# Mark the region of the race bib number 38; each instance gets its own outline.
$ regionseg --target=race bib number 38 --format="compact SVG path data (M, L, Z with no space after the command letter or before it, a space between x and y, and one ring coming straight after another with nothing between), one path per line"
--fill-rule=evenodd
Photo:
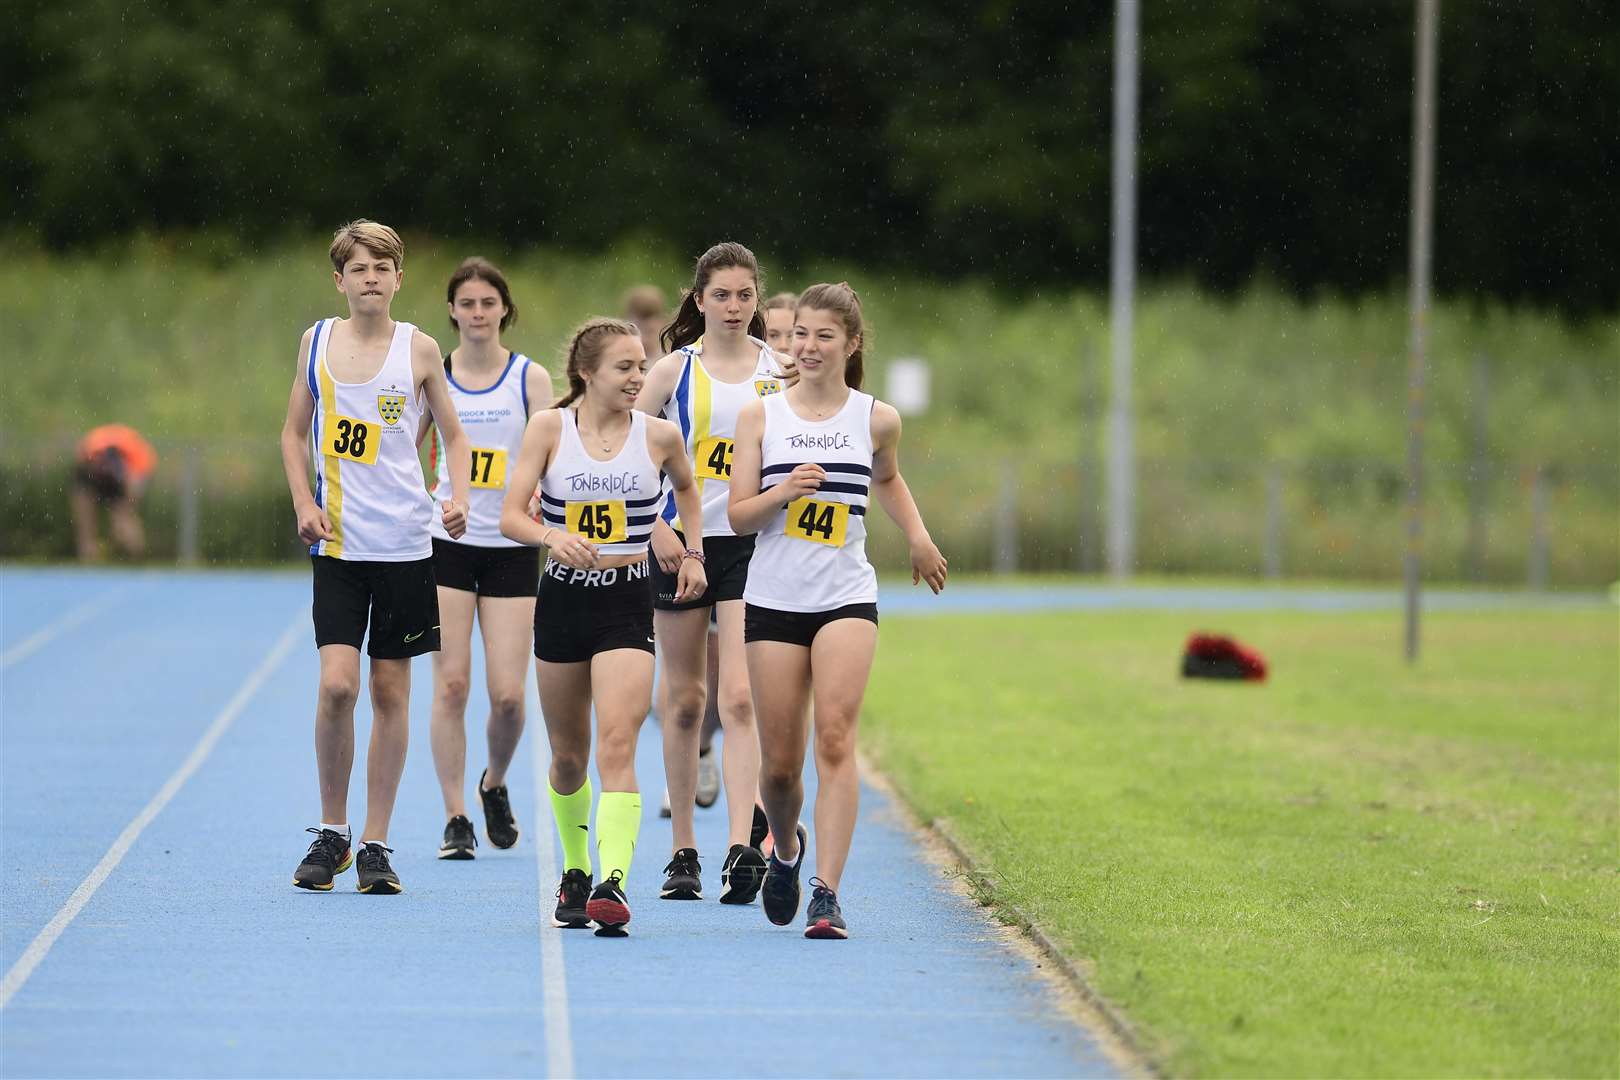
M475 488L504 489L507 463L507 451L503 449L489 449L474 447L471 451L471 486Z
M734 445L733 441L718 436L699 440L695 447L694 463L696 475L701 479L729 482L731 476Z
M623 542L626 538L626 514L624 501L575 502L571 501L566 504L566 526L569 531L593 543L602 544Z
M786 510L785 534L791 537L841 548L844 544L849 515L849 505L844 503L822 502L807 498L802 498L788 503Z
M373 465L377 461L379 442L379 433L375 426L366 421L340 415L333 418L326 430L322 454L367 465Z

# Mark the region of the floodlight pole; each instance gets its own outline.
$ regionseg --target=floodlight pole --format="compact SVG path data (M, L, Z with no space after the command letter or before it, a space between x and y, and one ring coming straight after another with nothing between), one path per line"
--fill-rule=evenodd
M1137 133L1139 0L1116 0L1112 185L1111 307L1112 397L1109 423L1107 556L1110 576L1118 581L1131 576L1134 561L1134 497L1135 473L1132 401L1133 305L1135 270L1135 160Z
M1422 501L1424 404L1432 255L1437 29L1439 0L1417 0L1416 66L1412 145L1410 252L1410 308L1406 548L1404 561L1405 609L1405 660L1415 664L1419 653L1419 636L1422 542Z

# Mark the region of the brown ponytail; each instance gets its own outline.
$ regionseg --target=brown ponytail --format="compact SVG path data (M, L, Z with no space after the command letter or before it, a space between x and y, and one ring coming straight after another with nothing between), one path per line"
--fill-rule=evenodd
M586 389L585 374L594 372L610 337L621 335L639 339L641 334L633 325L618 319L603 317L589 319L573 333L568 350L565 372L569 388L568 393L554 404L556 408L564 408L573 404L582 397Z
M847 337L852 340L859 338L859 343L846 362L845 381L851 389L861 390L864 377L864 349L866 334L860 299L854 289L846 281L835 284L818 284L810 287L800 294L797 306L835 313L841 317Z
M703 293L713 273L721 269L744 268L754 276L756 296L763 292L762 276L755 256L746 246L735 242L723 242L710 248L697 260L692 288L684 292L676 315L660 334L660 342L667 354L690 344L703 335L705 328L704 317L697 305L697 300ZM766 331L761 307L757 305L746 332L756 338L763 339Z

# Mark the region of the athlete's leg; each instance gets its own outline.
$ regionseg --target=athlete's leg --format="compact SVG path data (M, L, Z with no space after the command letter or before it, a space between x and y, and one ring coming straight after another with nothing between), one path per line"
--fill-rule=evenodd
M749 683L744 637L744 603L739 599L717 604L719 657L717 684L720 714L725 733L723 756L729 835L728 844L748 844L759 783L760 757L759 741Z
M101 555L97 536L97 504L94 496L87 487L76 483L70 494L70 507L74 528L76 547L79 559L84 562L98 561Z
M490 707L487 730L488 764L483 785L488 789L504 786L506 775L525 727L524 681L527 674L527 659L530 655L536 601L533 596L521 597L479 597L478 602L478 619L484 644L486 676Z
M372 730L367 759L367 819L360 839L385 844L399 784L402 776L408 744L408 713L410 682L410 660L372 657L369 682L373 711Z
M430 741L434 765L441 788L447 818L467 814L465 795L465 769L466 747L465 712L469 694L470 664L470 640L477 597L472 591L439 586L437 590L441 628L440 650L432 654L434 684L430 726Z
M111 539L131 557L138 558L145 554L145 542L144 529L138 511L138 501L133 495L124 495L109 506L109 532Z
M816 873L836 892L848 856L859 804L859 779L855 753L859 714L871 669L877 638L877 624L861 618L846 618L829 623L818 632L811 647L811 672L814 700L814 734L818 789L815 811Z
M667 787L671 806L673 850L696 847L693 817L697 772L698 743L706 696L705 678L708 608L675 611L654 611L655 633L662 660L660 679L664 682L660 711ZM602 768L602 754L598 753L598 767Z
M653 654L639 649L612 649L592 657L591 679L598 731L596 762L602 786L598 811L598 842L600 878L605 882L615 870L628 876L640 823L640 798L635 771L635 753L640 727L650 704L655 664ZM685 803L688 815L692 812L690 792Z
M796 831L805 797L802 778L808 730L807 704L810 688L811 649L782 641L753 641L746 645L749 677L755 708L761 757L759 784L761 796L779 859L793 864L798 858Z
M588 661L557 663L535 660L540 704L551 752L548 786L555 821L564 856L564 870L575 869L591 874L589 831L592 796L589 784L588 769L591 744L591 666Z
M699 743L700 754L710 752L714 736L722 727L718 704L720 696L717 688L719 659L718 632L712 623L707 634L707 665L706 702Z
M354 710L358 695L360 651L351 645L330 644L319 648L320 670L315 729L315 741L323 823L333 825L347 824L347 798L354 753Z

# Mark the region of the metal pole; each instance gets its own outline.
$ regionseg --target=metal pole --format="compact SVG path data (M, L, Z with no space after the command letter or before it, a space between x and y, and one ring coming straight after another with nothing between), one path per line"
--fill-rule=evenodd
M1116 36L1113 135L1111 288L1112 402L1109 429L1108 491L1108 563L1111 577L1122 580L1131 574L1134 561L1134 437L1132 419L1133 298L1135 271L1135 162L1137 126L1139 0L1116 0Z
M1547 519L1547 487L1546 470L1539 465L1533 473L1531 500L1531 530L1528 575L1528 587L1537 593L1546 591L1549 579L1549 553Z
M183 452L179 496L179 511L177 549L178 560L181 565L193 565L198 562L199 552L198 536L199 532L200 475L199 460L200 453L196 447L189 447Z
M1096 408L1093 369L1096 359L1094 345L1089 340L1082 344L1079 357L1080 421L1078 428L1080 436L1077 493L1078 512L1076 522L1079 534L1076 550L1076 569L1083 574L1096 568L1098 548L1098 516L1094 506L1099 490L1096 447L1100 438L1096 425L1098 412Z
M1410 321L1407 474L1408 490L1404 569L1405 601L1405 659L1413 664L1419 655L1422 536L1422 489L1424 402L1430 290L1434 157L1436 36L1439 0L1417 0L1416 68L1411 185L1410 254Z

